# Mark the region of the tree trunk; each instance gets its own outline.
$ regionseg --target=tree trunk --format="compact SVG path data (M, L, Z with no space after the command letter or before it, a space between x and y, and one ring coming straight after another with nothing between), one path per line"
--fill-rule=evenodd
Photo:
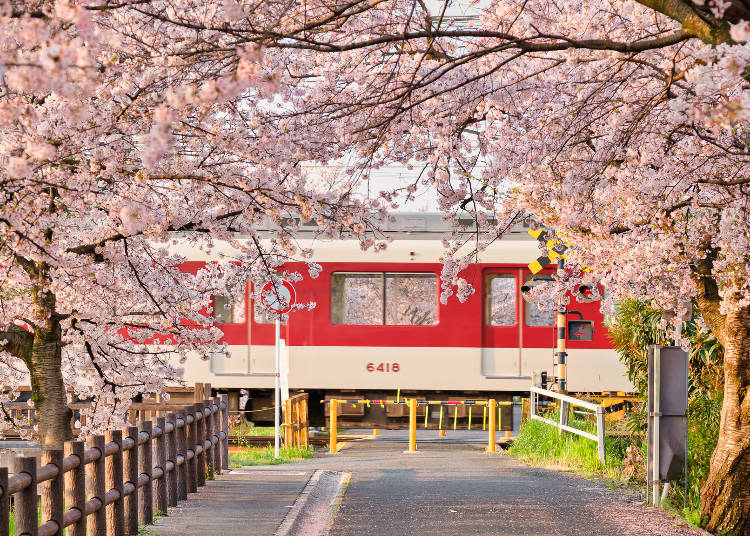
M64 442L73 439L70 423L72 416L72 412L68 407L66 392L61 369L61 335L59 323L54 321L55 327L51 331L43 328L35 330L31 359L31 383L38 420L39 439L43 449L62 449Z
M706 527L710 531L733 536L750 535L750 307L746 306L725 316L722 336L718 337L725 347L724 364L725 384L718 443L711 459L709 474L701 493L701 515L708 520Z
M70 422L73 414L68 406L65 386L62 375L62 334L59 315L55 312L56 298L52 292L43 289L36 291L34 299L35 319L37 323L34 327L31 354L26 361L30 373L32 390L38 421L39 440L43 449L63 449L64 442L73 439Z

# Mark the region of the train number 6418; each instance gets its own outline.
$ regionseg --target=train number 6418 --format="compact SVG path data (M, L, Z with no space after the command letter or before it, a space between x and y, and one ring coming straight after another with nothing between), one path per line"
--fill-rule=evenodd
M400 367L399 363L395 363L383 362L376 364L371 362L366 364L366 370L369 372L392 372L396 373L400 371Z

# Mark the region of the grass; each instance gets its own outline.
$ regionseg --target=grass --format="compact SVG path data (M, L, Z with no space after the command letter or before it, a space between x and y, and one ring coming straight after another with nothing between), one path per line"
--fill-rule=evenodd
M256 426L251 423L243 423L243 424L232 427L230 431L230 435L243 436L273 436L275 431L274 426Z
M272 465L287 463L311 458L315 450L311 447L304 448L300 447L281 447L279 450L279 459L274 458L274 448L270 444L265 447L247 447L243 450L239 452L230 452L229 457L229 466L232 468L237 468L245 466Z
M637 435L606 435L606 462L599 461L596 442L567 432L560 435L557 428L537 420L529 420L523 424L517 438L509 449L510 454L529 464L565 470L600 480L611 489L628 488L642 493L645 482L645 447ZM700 502L699 491L708 469L708 461L716 442L715 435L711 433L716 422L720 404L711 401L703 404L711 407L692 409L693 413L704 412L707 416L703 420L694 415L689 423L689 462L691 467L689 485L688 508L682 508L682 482L675 483L669 496L662 506L672 515L680 517L693 528L701 527ZM590 422L575 419L569 425L595 434L595 425ZM560 415L552 412L547 418L557 421ZM626 449L631 446L630 454Z
M597 443L584 437L565 432L560 434L557 428L537 420L530 420L523 424L518 436L510 448L509 452L523 461L535 465L550 466L578 473L590 478L592 477L603 478L608 486L613 489L625 484L628 480L623 471L626 444L623 438L607 436L605 442L606 446L605 463L599 459ZM587 432L595 433L595 424L581 420L570 420L569 425ZM551 420L559 420L559 416L554 413L548 416Z

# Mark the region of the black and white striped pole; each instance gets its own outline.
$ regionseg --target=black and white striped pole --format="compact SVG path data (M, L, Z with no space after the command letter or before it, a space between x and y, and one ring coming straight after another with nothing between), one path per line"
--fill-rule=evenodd
M566 345L567 307L565 303L564 296L559 299L556 318L557 336L556 353L555 351L557 369L556 374L559 392L563 393L567 393L567 381L566 366L567 350ZM557 258L557 266L558 276L564 275L565 260L562 256Z

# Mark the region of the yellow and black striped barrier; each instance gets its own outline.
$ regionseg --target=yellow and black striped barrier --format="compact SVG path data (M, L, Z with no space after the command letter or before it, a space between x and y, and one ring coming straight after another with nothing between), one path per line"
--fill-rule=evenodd
M409 407L409 448L408 452L416 452L417 406L427 406L425 413L424 426L427 430L430 412L429 407L439 407L438 429L440 438L445 436L445 429L443 425L444 410L453 406L453 430L457 430L458 412L459 406L468 406L468 415L467 430L471 430L473 408L481 408L482 414L482 430L489 432L487 452L496 452L495 443L496 431L503 428L502 407L512 408L513 403L508 401L484 400L422 400L406 397L398 400L360 399L327 399L320 402L330 404L329 419L330 440L329 447L330 453L338 452L337 436L338 408L339 404L347 404L355 406L362 403L368 407L375 403L383 407L387 405L405 405ZM510 427L506 427L506 437L510 438L512 423L512 413L509 422Z

